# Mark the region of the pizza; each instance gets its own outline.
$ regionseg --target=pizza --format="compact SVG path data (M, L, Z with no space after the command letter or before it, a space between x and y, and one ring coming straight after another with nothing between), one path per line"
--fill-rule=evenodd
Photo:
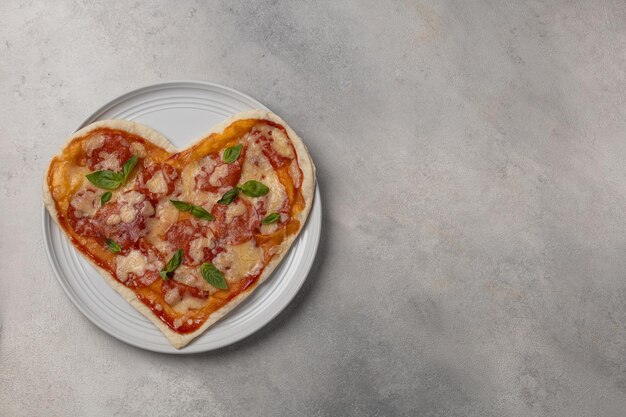
M94 123L76 132L51 162L44 179L44 199L47 209L77 250L91 262L111 286L135 308L155 324L176 348L182 348L248 297L275 269L304 225L312 205L315 185L315 168L303 142L283 120L271 112L256 110L235 115L214 128L185 150L179 151L160 133L146 126L128 120L107 120Z

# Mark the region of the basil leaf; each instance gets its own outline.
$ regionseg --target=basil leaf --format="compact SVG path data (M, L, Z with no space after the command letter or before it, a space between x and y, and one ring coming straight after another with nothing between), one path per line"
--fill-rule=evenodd
M127 160L124 164L122 170L122 183L126 183L128 177L136 165L138 161L138 157L135 155Z
M259 197L264 195L269 192L269 188L261 182L254 180L250 180L241 185L237 187L245 194L251 197Z
M207 283L216 288L221 289L228 289L228 286L222 272L218 270L215 266L209 263L203 263L200 269L201 274Z
M205 220L210 221L214 220L214 217L206 210L203 207L194 205L186 202L175 200L169 200L179 211L184 212L190 212L194 217Z
M164 270L160 271L159 275L165 280L168 280L167 276L171 273L178 268L182 261L182 258L184 253L182 249L178 249L167 263Z
M239 158L243 146L244 145L240 144L235 146L227 148L225 150L222 157L224 163L229 164L234 162Z
M210 221L214 220L214 217L206 210L202 207L198 206L193 206L191 209L191 213L194 217L205 220Z
M86 175L87 179L93 184L100 188L111 190L117 189L121 185L122 179L122 174L108 170L99 170Z
M182 260L183 253L184 253L182 249L178 249L166 265L166 271L169 273L173 272L180 264Z
M217 201L217 203L228 205L236 198L238 194L238 190L237 188L233 188L225 193L220 200Z
M112 196L112 194L109 190L101 195L100 202L101 200L101 206L105 205L111 198Z
M111 239L107 239L106 244L110 252L114 253L118 253L122 250L121 249L120 245Z
M128 177L136 165L138 160L137 156L133 156L126 161L122 168L122 172L115 172L108 170L99 170L86 175L87 179L93 184L100 188L110 190L114 190L120 187L120 185L125 184Z
M186 212L191 211L194 206L191 204L182 201L174 200L170 200L170 201L174 206L177 209L182 212Z
M271 213L262 220L262 224L267 225L275 223L279 220L280 220L281 217L279 213Z

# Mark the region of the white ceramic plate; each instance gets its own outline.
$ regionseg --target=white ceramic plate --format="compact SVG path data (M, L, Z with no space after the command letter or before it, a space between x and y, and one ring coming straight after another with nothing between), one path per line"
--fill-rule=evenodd
M321 204L318 187L308 221L286 256L273 274L248 297L241 305L183 349L175 350L156 327L127 303L119 294L112 289L86 259L76 251L44 207L42 221L47 254L56 275L65 292L80 311L97 326L114 337L134 346L155 352L187 354L207 351L226 346L242 339L264 326L289 304L302 285L313 263L319 242L321 229ZM150 86L133 91L117 98L106 104L85 120L79 129L95 121L106 119L129 119L145 124L159 131L167 137L179 148L183 148L218 123L237 112L258 108L267 109L264 105L242 93L223 86L203 82L189 81L167 83Z

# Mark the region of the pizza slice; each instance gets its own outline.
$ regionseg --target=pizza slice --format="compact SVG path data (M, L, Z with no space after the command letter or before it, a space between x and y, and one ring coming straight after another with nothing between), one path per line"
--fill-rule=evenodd
M305 223L313 201L315 182L315 168L303 142L285 122L271 112L256 110L235 115L219 125L185 150L179 151L163 136L149 127L127 120L107 120L94 123L76 132L51 162L44 181L44 201L52 217L66 233L72 243L98 270L108 283L134 307L154 323L177 349L183 347L238 305L268 277L280 262Z

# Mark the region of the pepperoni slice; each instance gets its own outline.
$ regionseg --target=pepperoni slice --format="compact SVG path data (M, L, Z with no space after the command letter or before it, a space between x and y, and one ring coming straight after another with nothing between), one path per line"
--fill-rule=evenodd
M98 194L93 190L88 189L80 191L74 195L67 211L68 222L74 231L80 235L87 237L96 237L100 236L100 229L98 223L94 221L91 217L86 217L96 210L95 208L99 203ZM81 209L77 209L76 207L81 207Z
M92 170L99 170L106 169L115 171L119 171L125 162L133 156L130 147L130 143L120 134L113 132L104 132L99 134L100 136L89 139L93 141L95 140L102 141L101 145L87 151L87 166Z
M178 171L175 168L168 164L160 163L156 163L144 169L137 176L136 190L147 196L152 202L156 202L160 197L171 194L174 192L176 185L176 181L179 177Z
M126 223L120 219L121 215L120 206L113 204L108 204L98 211L94 219L95 222L98 223L101 236L105 239L110 239L119 244L123 251L130 248L145 234L146 226L145 217L138 212L131 222Z
M132 288L142 288L150 285L155 281L160 278L160 276L157 270L151 269L152 270L147 270L142 274L138 275L133 272L129 272L125 285ZM157 264L157 266L162 265L163 262L159 255L158 251L155 250L153 246L146 242L145 240L141 239L138 243L139 250L147 257L149 264Z
M166 231L166 239L175 246L179 248L182 248L192 240L202 236L199 224L191 219L185 219L175 223Z
M214 254L209 247L203 247L201 259L194 259L191 253L191 243L197 239L209 236L210 230L206 225L191 219L185 219L175 223L170 227L166 233L165 239L177 248L183 249L184 253L184 257L183 264L194 266L213 259Z
M209 294L207 291L178 282L172 279L163 282L161 288L161 292L164 298L167 293L173 289L177 289L180 297L183 297L186 293L191 296L204 299L208 298Z
M286 198L276 212L282 216L276 224L281 225L287 224L291 217L290 214L290 209L289 200ZM259 219L264 219L267 215L272 214L266 209L266 204L268 197L264 196L265 197L258 198L254 207L255 210Z
M94 220L90 218L80 217L77 216L77 210L70 206L67 213L68 222L74 231L80 235L86 237L100 237L100 229L98 224Z
M212 211L215 221L209 223L215 236L220 240L228 244L237 245L245 242L251 239L260 225L260 221L255 209L248 201L240 198L236 200L230 205L216 204ZM241 213L231 214L228 209L234 210L234 204L241 204L245 205L245 210Z
M272 145L273 139L271 130L267 131L263 131L255 127L250 131L250 140L259 145L263 154L267 157L273 167L276 169L286 166L291 163L291 159L285 157L277 153L277 152Z
M206 157L201 161L201 167L199 172L195 178L195 185L198 190L216 193L236 186L241 175L241 162L245 155L245 147L244 147L239 158L234 162L229 164L225 164L219 155L214 154Z

